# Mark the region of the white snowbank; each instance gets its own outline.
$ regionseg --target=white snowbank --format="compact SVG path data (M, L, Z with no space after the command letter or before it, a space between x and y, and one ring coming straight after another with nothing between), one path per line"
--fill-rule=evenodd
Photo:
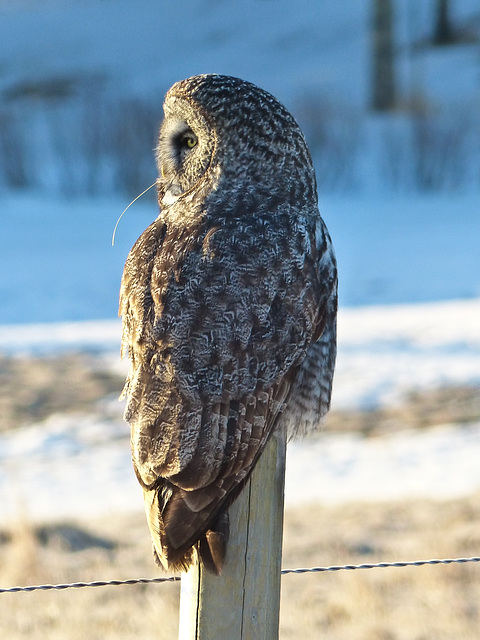
M344 308L339 311L338 324L338 337L339 349L334 383L333 406L337 408L375 407L399 402L405 394L411 391L453 385L471 384L480 386L480 300L468 300L413 305L377 306L354 309Z
M330 504L352 501L375 501L406 500L421 497L433 499L454 498L480 489L480 466L477 459L480 446L480 422L466 426L447 425L423 431L410 431L374 438L367 438L354 434L328 434L328 429L316 439L290 443L287 450L286 506L315 502ZM20 517L38 521L78 518L141 510L143 505L140 488L134 476L130 455L128 429L122 422L105 422L90 416L53 416L44 423L23 428L0 437L0 518L2 522Z
M480 422L466 426L447 425L420 431L407 431L375 438L365 438L357 434L328 434L328 429L314 442L293 442L289 444L287 456L286 505L311 502L334 503L353 501L371 501L407 500L414 498L446 499L468 494L480 488L480 466L477 461L480 448Z
M22 517L32 520L60 520L64 518L77 518L142 509L141 490L134 476L131 460L127 425L120 421L113 423L102 421L94 416L60 416L53 416L43 423L22 428L0 436L0 517L2 521Z
M359 308L340 308L338 318L338 356L334 383L333 406L337 408L368 408L400 401L403 395L410 391L449 385L471 384L480 386L480 299L411 305L379 306ZM0 326L0 352L31 354L82 349L90 349L105 352L115 370L128 365L120 362L119 355L121 328L119 320L108 321Z
M0 352L11 354L42 354L46 353L87 349L102 351L115 351L120 354L121 324L120 320L102 321L67 322L19 325L0 325Z

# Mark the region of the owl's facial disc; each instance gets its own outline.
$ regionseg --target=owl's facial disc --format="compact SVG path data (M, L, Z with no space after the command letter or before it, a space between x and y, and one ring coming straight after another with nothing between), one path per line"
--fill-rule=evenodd
M198 136L186 121L168 118L162 124L157 152L157 158L160 175L160 181L164 186L169 202L164 204L169 204L188 188L186 181L188 177L188 168L191 163L191 158L198 150Z
M204 178L210 165L215 147L215 136L210 125L204 116L194 103L177 96L168 96L164 104L165 117L161 126L160 131L156 157L160 176L157 183L159 200L161 208L169 207L175 203L184 195L192 192L204 182Z
M186 122L176 122L175 125L169 133L168 140L168 154L167 163L169 159L176 171L181 171L184 165L186 158L198 144L198 140L197 136L191 128Z
M159 199L162 206L170 206L186 191L192 186L192 177L195 184L197 178L193 169L195 164L194 157L199 151L199 140L197 135L189 124L184 120L172 117L167 117L162 124L157 151L157 160L160 176L158 183Z

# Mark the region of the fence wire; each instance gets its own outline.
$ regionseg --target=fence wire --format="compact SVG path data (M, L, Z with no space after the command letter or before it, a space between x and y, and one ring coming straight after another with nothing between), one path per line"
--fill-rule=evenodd
M436 559L401 562L386 562L371 564L345 565L320 567L289 569L282 569L281 575L292 574L300 574L322 572L333 572L345 570L373 569L378 568L401 568L409 566L416 567L427 565L446 565L456 563L460 564L469 563L480 562L480 557L472 557L468 558ZM50 584L26 586L21 586L6 588L0 588L0 593L31 592L41 590L61 590L94 587L116 586L157 583L172 582L180 581L182 579L176 575L171 577L145 578L140 578L124 580L119 580L84 582L67 583L54 585Z

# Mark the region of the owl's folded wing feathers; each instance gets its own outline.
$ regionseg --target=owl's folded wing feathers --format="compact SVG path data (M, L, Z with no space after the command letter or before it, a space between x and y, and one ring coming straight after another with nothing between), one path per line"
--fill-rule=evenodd
M298 252L298 238L280 238L278 252L272 249L275 239L263 220L243 234L226 229L204 230L196 245L182 246L182 235L157 221L144 232L127 259L122 285L120 310L124 324L123 349L128 350L132 365L125 389L128 400L126 416L132 427L132 450L136 474L145 492L145 504L156 557L165 568L184 569L192 562L192 546L199 540L198 551L206 567L217 574L221 569L228 530L225 512L243 486L286 407L300 369L312 350L311 342L322 335L329 321L326 306L332 284L318 282L318 255L308 256L311 238L305 237L301 259L284 261L284 254ZM208 233L209 254L207 259L202 248ZM251 257L256 250L258 260L252 265ZM266 247L258 253L262 241Z

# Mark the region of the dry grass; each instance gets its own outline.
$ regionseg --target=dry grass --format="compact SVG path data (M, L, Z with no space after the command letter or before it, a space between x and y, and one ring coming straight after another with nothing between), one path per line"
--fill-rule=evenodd
M313 639L358 640L475 640L480 634L480 564L352 571L284 576L282 580L281 640ZM304 507L285 513L284 567L294 567L480 555L480 494L455 501ZM143 512L109 519L33 527L26 521L0 529L0 586L129 578L159 575L151 556L149 538ZM100 640L124 639L165 640L177 638L179 584L159 584L0 595L0 637L9 640L37 639ZM123 380L102 369L91 355L72 354L28 360L0 357L0 430L42 419L54 412L71 410L102 411L102 400L106 394L119 392ZM332 413L327 424L328 431L359 430L366 434L458 421L463 422L478 419L480 412L478 388L433 391L410 397L404 406L370 412Z
M11 640L37 638L80 640L143 639L173 638L177 637L179 587L175 584L166 583L158 585L145 585L0 595L0 637ZM148 533L142 512L131 516L120 516L114 520L92 522L87 525L71 523L67 525L33 528L21 523L9 531L4 531L0 565L1 584L35 584L116 579L155 575L159 573L153 563Z
M63 412L96 411L102 409L96 405L110 393L118 398L124 382L122 377L109 371L101 359L86 353L70 353L45 357L13 357L0 354L0 432L45 419L51 414Z
M464 565L412 567L284 576L282 580L281 640L299 639L372 640L472 640L477 638L480 625L480 564ZM480 495L456 501L352 505L329 507L313 506L286 512L284 555L284 566L289 567L420 559L478 555L480 548ZM105 640L121 639L164 640L177 638L179 585L163 584L84 589L76 591L6 594L0 595L0 637L15 640L30 638ZM150 544L142 513L87 524L51 525L34 529L24 524L1 532L0 572L2 585L157 576L150 553Z
M283 640L301 637L306 640L320 638L342 640L382 640L477 639L480 626L480 565L434 566L346 571L335 573L284 576L282 584L283 594L281 614ZM467 499L445 502L426 502L356 505L302 509L286 514L284 566L307 566L423 559L480 555L480 494Z
M480 389L476 386L458 386L413 392L409 394L401 405L380 408L368 411L348 411L332 410L327 418L326 431L331 432L354 432L366 435L383 435L387 433L404 429L420 429L447 423L466 423L480 420Z

